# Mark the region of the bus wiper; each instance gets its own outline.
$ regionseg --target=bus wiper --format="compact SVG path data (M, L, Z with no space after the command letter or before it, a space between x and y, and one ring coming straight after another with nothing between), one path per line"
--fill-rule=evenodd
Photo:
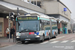
M28 31L36 31L34 30L28 29Z
M21 30L20 33L23 32L28 32L26 31L32 32L30 31L37 32L35 30L27 29L23 29L25 30Z
M22 32L23 32L27 30L25 29L23 30L19 31Z

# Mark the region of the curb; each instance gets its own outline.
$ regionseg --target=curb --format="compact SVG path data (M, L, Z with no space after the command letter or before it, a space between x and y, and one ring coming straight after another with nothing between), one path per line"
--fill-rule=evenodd
M0 46L0 48L7 46L10 46L8 45L3 45L5 46Z
M7 44L2 46L1 45L0 43L0 48L12 45L17 44L15 43L11 44Z

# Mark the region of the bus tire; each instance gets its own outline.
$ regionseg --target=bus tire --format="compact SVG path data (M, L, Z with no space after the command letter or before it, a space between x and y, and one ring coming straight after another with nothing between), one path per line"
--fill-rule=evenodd
M49 32L49 36L48 40L50 40L51 36L50 38L50 34Z
M25 42L25 41L21 41L23 45Z
M56 36L53 37L56 38Z
M55 35L54 37L55 39L57 35L55 31Z
M59 33L56 33L56 37L58 34Z

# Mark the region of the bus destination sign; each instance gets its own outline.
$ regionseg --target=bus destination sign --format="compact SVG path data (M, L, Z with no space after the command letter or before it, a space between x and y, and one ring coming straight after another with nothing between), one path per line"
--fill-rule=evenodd
M37 20L37 16L26 16L22 17L19 17L16 19L21 20Z

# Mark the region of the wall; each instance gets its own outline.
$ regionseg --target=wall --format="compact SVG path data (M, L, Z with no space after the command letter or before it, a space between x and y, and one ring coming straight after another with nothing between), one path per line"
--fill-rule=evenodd
M59 3L55 1L43 1L42 4L41 8L42 7L44 10L45 8L45 13L48 14L59 14L59 9L58 5Z
M5 38L7 35L6 34L6 30L8 27L8 19L4 18L4 34Z
M2 31L0 33L0 37L3 37L4 35L4 18L0 18L0 23L2 23Z
M70 20L71 16L71 12L70 11L63 3L61 4L60 2L54 1L44 1L43 0L41 8L42 7L45 11L45 13L49 15L49 14L53 15L51 14L59 14L66 18ZM65 12L64 13L64 8L67 8L67 11Z
M59 23L58 21L58 29L60 29L59 35L60 34L62 33L62 23L61 22Z
M67 9L66 13L65 11L64 13L64 8L67 8L60 3L59 4L59 14L60 14L65 17L69 19L71 18L71 15L69 14L71 14L68 8Z
M8 20L9 22L9 20L5 18L4 19L4 37L7 37L6 30L8 28L9 28L8 24L9 26L9 24ZM14 25L13 24L11 20L10 22L10 26L12 26L10 28Z
M67 29L71 29L70 22L68 22L67 25Z

